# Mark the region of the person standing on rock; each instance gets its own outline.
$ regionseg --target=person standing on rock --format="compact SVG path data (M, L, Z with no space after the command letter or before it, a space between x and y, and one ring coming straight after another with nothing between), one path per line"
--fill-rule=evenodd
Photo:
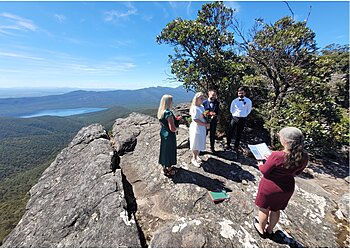
M202 102L206 99L202 92L197 92L194 97L190 109L190 113L192 120L189 130L190 140L190 148L192 151L192 157L191 162L195 167L200 167L201 163L201 159L199 157L199 152L205 150L206 146L206 128L210 128L210 123L207 123L203 114L205 110Z
M240 87L237 92L238 96L237 98L233 100L230 106L230 111L232 115L231 120L227 133L227 144L226 148L227 150L231 150L231 139L234 131L236 130L236 136L234 146L234 150L238 155L238 151L239 145L244 128L246 121L246 120L252 109L252 103L250 99L246 97L245 98L246 92L246 91L245 87Z
M157 116L161 125L160 135L161 139L160 149L159 162L163 167L163 171L165 176L172 177L176 172L173 166L177 164L177 156L176 133L178 124L172 111L171 112L173 101L173 97L170 95L163 95L161 99L159 107Z
M285 209L294 191L295 185L294 177L300 174L308 164L308 154L304 150L304 137L302 133L298 128L292 127L287 127L282 129L279 133L280 142L284 148L282 151L273 151L265 163L258 161L258 166L263 175L260 182L257 195L254 203L259 207L258 220L254 219L254 227L262 239L263 238L273 237L273 230L279 219L280 215L280 211Z
M217 124L218 120L219 108L219 102L217 99L217 94L215 90L211 89L208 92L208 99L203 102L203 105L206 111L215 113L214 114L214 115L210 122L210 127L209 131L210 135L210 145L212 153L216 153L215 148L215 141Z

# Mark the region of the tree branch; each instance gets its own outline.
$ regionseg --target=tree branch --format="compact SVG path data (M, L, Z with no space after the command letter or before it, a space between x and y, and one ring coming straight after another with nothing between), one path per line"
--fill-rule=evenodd
M285 4L286 2L286 4L288 8L292 14L293 20L294 18L294 13L289 5L287 1L283 1Z
M310 4L310 7L308 15L306 19L306 24L308 21L309 17L311 13L312 6Z

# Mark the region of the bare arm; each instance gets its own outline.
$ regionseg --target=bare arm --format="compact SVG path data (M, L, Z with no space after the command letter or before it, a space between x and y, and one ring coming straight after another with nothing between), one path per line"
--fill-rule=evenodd
M199 119L194 119L193 121L197 123L197 124L202 126L209 127L210 125L210 123L203 122Z
M170 131L172 132L176 132L177 131L174 120L173 116L172 115L167 118L167 119Z

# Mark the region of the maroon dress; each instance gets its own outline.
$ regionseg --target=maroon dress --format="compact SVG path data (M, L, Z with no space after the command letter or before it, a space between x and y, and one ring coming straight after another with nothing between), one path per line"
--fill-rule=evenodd
M272 211L284 210L286 207L294 191L295 186L295 182L294 177L300 174L306 166L308 161L307 156L300 166L293 169L287 169L282 166L285 160L283 151L274 151L268 158L264 165L259 166L259 170L262 172L263 176L260 182L257 195L255 202L256 205L261 208L268 209Z

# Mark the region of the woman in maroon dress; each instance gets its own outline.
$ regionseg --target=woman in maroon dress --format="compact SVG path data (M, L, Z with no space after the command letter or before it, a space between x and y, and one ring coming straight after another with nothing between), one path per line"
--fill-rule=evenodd
M280 211L285 209L294 191L295 183L294 177L302 172L306 166L308 161L308 155L304 150L303 144L304 140L304 136L300 130L294 127L286 127L279 132L280 142L284 148L283 151L274 151L267 159L266 163L258 162L258 166L263 175L259 185L258 191L255 203L259 208L258 218L258 222L254 221L254 227L261 237L265 238L273 236L273 229L279 220L280 215Z

